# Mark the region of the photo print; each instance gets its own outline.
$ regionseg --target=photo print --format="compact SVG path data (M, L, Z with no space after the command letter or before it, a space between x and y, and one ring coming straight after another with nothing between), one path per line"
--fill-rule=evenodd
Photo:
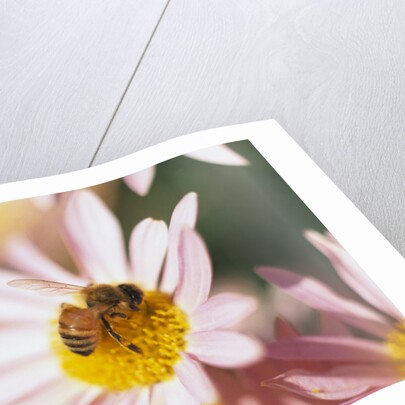
M403 313L343 246L343 242L294 190L264 156L270 150L261 151L247 138L193 150L105 182L98 180L91 185L0 203L0 342L0 404L27 404L224 405L351 404L403 379L405 375L405 321ZM303 187L309 190L321 185L314 178L304 177L298 161L290 161ZM289 155L277 158L288 162Z

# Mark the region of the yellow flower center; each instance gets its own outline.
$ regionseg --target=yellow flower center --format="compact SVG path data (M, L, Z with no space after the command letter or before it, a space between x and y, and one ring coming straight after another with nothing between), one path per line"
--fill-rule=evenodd
M396 329L395 329L389 334L387 338L386 345L388 347L392 359L397 362L397 367L402 376L405 378L405 323L401 323L396 325Z
M173 366L180 360L180 352L185 350L186 344L185 336L189 328L186 316L178 307L173 304L167 295L159 292L145 292L145 299L140 312L131 312L130 319L115 318L110 323L115 332L119 334L142 350L142 354L135 353L124 348L111 337L102 325L102 338L98 343L94 352L87 357L72 353L62 342L58 334L54 332L52 338L53 348L59 358L62 369L71 377L79 379L90 384L103 387L113 391L127 390L133 387L141 387L150 385L173 378L174 374Z

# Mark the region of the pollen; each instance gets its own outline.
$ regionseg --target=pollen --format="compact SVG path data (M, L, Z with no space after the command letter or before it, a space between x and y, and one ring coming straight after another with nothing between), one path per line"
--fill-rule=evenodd
M386 345L388 348L391 358L396 362L397 368L402 376L405 378L405 323L396 324L396 328L389 334L387 338Z
M92 385L103 387L111 391L124 391L136 387L143 387L174 378L173 366L180 360L180 352L185 350L186 344L185 336L189 329L186 315L178 307L173 304L167 295L159 292L145 292L145 299L140 312L131 312L129 319L114 319L110 323L114 330L141 350L141 354L132 352L122 346L110 336L102 325L102 337L94 352L87 357L72 353L62 342L56 330L52 336L52 346L59 359L61 367L67 375Z

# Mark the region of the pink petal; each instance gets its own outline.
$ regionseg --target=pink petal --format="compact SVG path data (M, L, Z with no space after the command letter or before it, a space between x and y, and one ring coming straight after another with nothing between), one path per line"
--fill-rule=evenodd
M13 400L10 404L26 405L41 404L61 404L61 397L63 397L63 405L78 405L76 399L79 393L83 391L83 387L78 384L73 384L64 377L61 377L51 383L46 383L33 391L25 394L17 399Z
M66 405L90 405L94 404L94 402L106 396L104 393L104 390L98 387L93 387L85 386L82 388L85 388L80 394L75 397L73 401L69 401Z
M146 196L149 191L154 179L156 171L156 166L151 166L151 167L124 177L124 181L130 189L136 193L141 196Z
M24 272L32 278L37 278L74 284L82 284L83 280L69 272L47 257L28 239L22 236L14 236L6 242L3 249L4 259L13 267Z
M124 281L128 279L127 265L122 232L118 221L104 203L95 195L91 192L87 191L78 191L73 194L68 201L62 223L64 235L69 246L78 264L87 276L92 280L99 282Z
M148 290L156 290L159 276L167 249L168 233L167 226L163 221L159 221L148 218L138 224L134 229L130 238L130 254L132 267L133 277L135 281L140 283L142 287Z
M185 154L188 157L197 160L215 164L235 166L244 166L249 165L249 161L234 151L226 145L218 145L211 147L202 149Z
M262 402L258 399L253 396L247 395L245 396L240 397L236 405L262 405Z
M364 271L343 248L343 247L326 236L314 231L307 231L305 235L309 242L329 259L331 263L338 273L342 280L370 304L392 316L397 319L402 320L402 315L372 280L368 276Z
M324 284L314 279L290 272L286 270L270 267L262 267L257 270L257 273L270 282L273 283L295 298L303 302L312 308L332 314L336 318L380 337L384 338L392 329L393 325L383 316L359 303L340 296Z
M214 404L217 400L216 392L208 376L198 363L190 358L187 354L183 353L182 356L182 360L174 366L174 369L178 378L183 385L195 399L197 399L204 404Z
M304 370L291 370L272 379L263 382L262 385L269 387L281 387L304 396L328 400L341 400L356 396L368 390L372 387L392 384L400 379L394 367L379 365L347 365L333 368L329 371L316 372Z
M152 393L150 405L202 405L199 401L190 394L177 378L173 378L175 379L159 384L155 384L153 388Z
M347 400L340 404L338 405L350 405L356 403L361 399L366 397L370 398L368 397L375 392L380 391L381 389L381 387L377 387L366 391ZM380 405L380 402L378 402L378 405Z
M119 402L119 405L149 405L150 403L150 390L148 389L144 389L138 390L134 389L129 392L130 393L125 393Z
M194 228L196 223L198 206L197 194L193 192L186 194L176 206L172 214L169 227L169 242L165 267L163 274L160 290L169 294L173 293L178 283L179 275L178 252L178 245L181 231L186 227L190 228Z
M49 324L45 323L41 325L31 323L24 326L0 326L0 347L3 348L0 353L0 374L5 366L7 370L11 363L15 363L33 356L41 354L45 356L50 353L50 338L49 340L50 331ZM29 342L27 342L27 337L29 337Z
M90 401L86 402L85 401L86 405L109 405L113 404L120 403L120 394L107 392L106 393L105 391L100 393L97 397Z
M322 335L328 336L350 336L352 335L350 331L345 325L328 314L322 313L321 316L321 325Z
M46 322L53 319L57 314L57 306L52 311L52 307L48 308L44 306L36 305L39 301L22 298L23 300L17 302L13 299L1 296L0 299L0 322L13 323L17 323L22 321L33 322ZM32 307L31 304L35 304Z
M282 318L282 317L278 316L275 321L275 336L277 339L281 339L295 337L299 336L298 332L295 329L289 322Z
M368 362L390 362L391 360L387 349L384 344L370 340L353 337L309 336L299 336L299 337L283 339L270 343L268 346L267 356L271 358L286 360L325 361L345 361Z
M196 309L190 316L189 318L193 331L199 331L228 328L235 325L248 316L257 309L258 304L256 299L241 294L227 293L222 293L210 298Z
M179 242L179 274L180 272L179 282L174 299L175 303L181 307L186 313L192 313L196 308L207 300L211 286L212 276L212 271L211 262L205 245L201 237L193 229L184 229L181 234Z
M165 391L164 389L165 383L158 383L153 385L150 391L150 403L147 405L166 405L167 402L165 396ZM180 384L180 383L176 377L178 383Z
M188 343L187 352L194 358L204 363L218 367L231 368L237 368L250 365L261 359L264 355L264 348L257 340L246 335L231 331L207 331L203 332L192 333L188 337Z
M50 385L61 379L65 378L61 373L55 357L52 355L49 355L53 357L45 357L32 361L28 361L21 363L19 367L12 367L7 372L2 374L0 380L0 404L15 404L17 398L23 397L28 394L46 385Z

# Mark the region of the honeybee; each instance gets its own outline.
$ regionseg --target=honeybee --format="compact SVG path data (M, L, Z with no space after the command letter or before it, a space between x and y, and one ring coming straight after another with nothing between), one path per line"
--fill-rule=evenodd
M144 293L140 288L131 283L114 286L106 284L91 284L86 287L63 283L32 279L21 279L8 282L8 286L37 291L40 295L55 296L77 293L84 295L87 308L82 308L66 303L61 303L61 311L58 322L58 332L63 343L71 352L83 356L89 356L95 349L100 341L103 325L109 335L125 348L136 353L142 353L140 348L127 340L113 329L109 320L116 318L129 319L128 311L139 312L140 306L144 300Z

